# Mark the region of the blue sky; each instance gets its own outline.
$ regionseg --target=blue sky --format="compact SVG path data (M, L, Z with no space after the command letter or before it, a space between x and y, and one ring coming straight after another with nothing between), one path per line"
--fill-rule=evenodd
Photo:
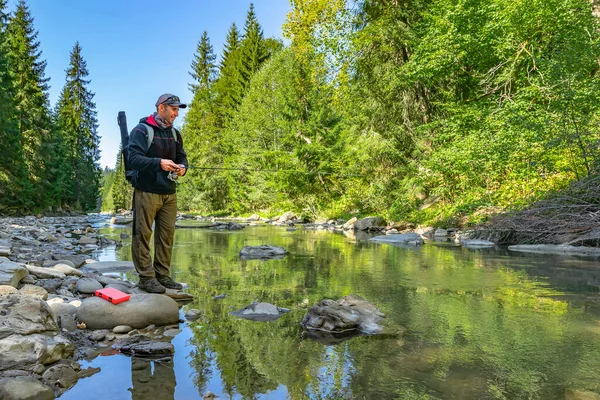
M50 99L53 107L63 86L70 53L76 41L81 44L92 82L89 87L95 94L101 140L101 166L114 167L120 139L116 118L118 111L126 111L130 128L141 118L150 114L159 95L166 92L177 94L186 102L191 101L191 93L188 88L190 67L197 44L204 29L208 32L213 48L219 59L226 34L233 21L242 30L250 0L188 0L176 1L154 0L27 0L42 49L42 59L47 61L46 76L50 78ZM255 11L266 36L281 38L281 28L290 6L288 0L254 0ZM8 5L11 12L18 1L14 0ZM183 123L183 112L175 124Z

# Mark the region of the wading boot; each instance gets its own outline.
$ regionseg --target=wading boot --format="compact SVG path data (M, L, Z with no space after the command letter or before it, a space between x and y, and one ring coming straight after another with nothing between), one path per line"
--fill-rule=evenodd
M173 280L168 276L163 276L159 275L158 274L157 279L160 284L166 288L171 289L181 290L183 287L180 283L178 283Z
M154 293L161 294L165 293L166 290L164 286L155 278L140 278L138 285L139 288L149 293Z

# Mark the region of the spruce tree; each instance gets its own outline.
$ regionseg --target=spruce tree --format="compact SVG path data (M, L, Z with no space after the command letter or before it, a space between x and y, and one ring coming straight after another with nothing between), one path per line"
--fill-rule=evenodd
M56 167L60 160L53 159L50 154L44 154L50 149L48 145L51 128L51 122L48 97L48 84L49 78L45 77L46 61L41 60L40 43L36 40L38 35L33 26L33 19L25 2L21 0L18 4L15 12L11 17L7 26L6 37L8 52L8 63L9 75L13 85L12 90L13 102L16 114L16 127L24 157L23 162L19 167L24 169L29 176L29 181L35 186L27 193L23 193L21 197L25 200L31 199L36 207L40 208L52 204L53 199L45 195L51 184L52 177L48 176L46 169L50 166Z
M20 139L16 123L16 115L13 100L13 84L9 73L8 58L8 46L6 38L6 30L8 22L8 16L6 12L6 6L7 0L0 0L0 154L3 154L0 158L0 208L17 206L21 204L21 185L26 179L22 167L23 163Z
M240 45L240 72L239 77L241 89L243 94L247 90L252 77L267 59L269 54L265 45L264 36L262 29L256 17L252 2L248 11L244 28L244 33Z
M215 83L216 102L217 110L219 117L219 125L225 126L228 120L241 101L242 91L240 83L239 46L240 43L239 32L234 22L228 31L225 42L219 68L219 77Z
M93 100L94 94L88 88L89 80L85 79L89 74L86 61L82 58L81 47L77 41L70 54L70 64L66 71L66 81L59 98L57 110L57 126L62 134L66 148L67 169L70 173L69 197L73 206L86 210L91 210L96 206L97 202L101 170L98 164L99 158L99 143L97 114Z
M199 42L198 43L196 52L191 66L193 70L189 73L194 78L194 83L190 84L190 88L194 95L198 89L208 89L215 78L216 68L215 62L216 57L213 51L213 48L210 42L207 31L204 31Z
M112 198L114 209L114 211L118 211L122 209L126 210L131 208L131 204L133 193L133 189L129 182L126 180L124 163L122 161L122 156L121 147L119 147L115 169L114 179L112 185Z

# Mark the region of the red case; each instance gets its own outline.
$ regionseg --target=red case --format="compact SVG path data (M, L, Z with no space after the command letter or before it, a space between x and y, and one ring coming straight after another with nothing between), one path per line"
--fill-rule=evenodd
M130 295L113 288L104 288L95 291L95 296L100 297L114 304L118 304L130 300Z

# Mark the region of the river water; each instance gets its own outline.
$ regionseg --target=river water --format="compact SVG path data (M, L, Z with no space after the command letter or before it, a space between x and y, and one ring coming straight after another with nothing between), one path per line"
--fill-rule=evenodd
M267 226L250 226L240 231L215 231L204 229L177 229L172 263L174 279L188 283L196 300L182 308L182 314L193 307L202 311L199 320L180 324L182 332L172 340L176 350L173 362L145 362L109 352L81 365L102 368L98 374L81 380L60 399L198 399L208 391L225 399L596 399L600 391L600 260L571 257L524 255L501 250L469 250L442 243L430 243L418 248L377 244L330 232ZM336 299L353 293L375 303L386 316L384 335L356 337L330 347L305 337L299 324L308 308L324 298ZM256 299L293 310L274 322L254 322L233 317L230 312L247 305ZM243 245L281 245L291 253L281 260L240 260L238 254ZM107 249L98 255L101 260L130 260L130 239L120 249ZM104 227L101 232L117 239L124 228ZM212 296L226 294L226 298L215 300Z

